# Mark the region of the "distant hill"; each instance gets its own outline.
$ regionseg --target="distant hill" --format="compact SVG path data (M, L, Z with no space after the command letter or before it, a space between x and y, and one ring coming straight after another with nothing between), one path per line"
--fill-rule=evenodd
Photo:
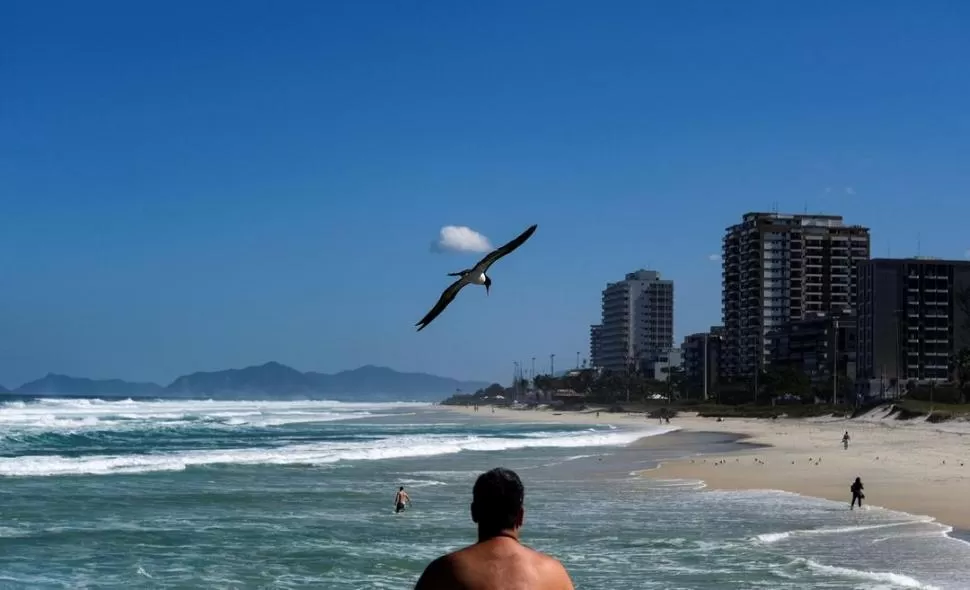
M5 386L0 385L0 394L7 393L9 393L9 390L4 387Z
M16 389L11 393L29 395L92 395L129 396L146 396L159 395L164 392L164 388L154 383L145 383L129 382L117 379L99 380L73 377L51 373L42 378L25 384Z
M323 397L336 400L355 400L363 398L378 400L412 399L417 400L437 400L454 393L457 389L473 391L488 384L483 382L464 381L422 373L402 373L389 368L370 365L333 374L310 372L304 373L276 362L270 362L262 365L214 372L200 372L180 377L166 388L166 393L181 396L211 395L293 397Z
M343 371L334 374L310 373L304 374L312 380L315 390L336 394L376 394L419 395L425 394L432 395L434 399L453 394L456 390L471 391L487 386L488 382L464 381L423 373L411 373L399 372L389 368L370 365L366 365L356 369Z
M294 369L276 362L269 362L264 365L210 372L198 372L179 377L165 388L167 393L179 395L214 394L228 393L245 395L258 394L265 394L274 396L307 393L312 392L312 382L302 373Z
M349 401L365 399L369 401L393 401L397 400L438 401L460 390L470 392L488 386L486 382L464 381L422 373L402 373L389 368L370 365L333 374L310 372L304 373L277 362L269 362L262 365L211 372L198 372L179 377L166 387L151 383L137 383L118 380L96 380L49 374L43 378L27 383L12 391L0 390L0 393L11 393L21 395L40 395L176 397L261 398L302 399L311 398Z

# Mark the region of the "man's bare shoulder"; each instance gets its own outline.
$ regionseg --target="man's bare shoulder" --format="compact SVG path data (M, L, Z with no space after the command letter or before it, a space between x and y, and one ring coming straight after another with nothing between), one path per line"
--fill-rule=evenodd
M542 572L544 580L549 582L548 588L559 590L573 590L573 585L567 571L562 563L557 559L551 556L533 549L525 547L532 555L537 568Z
M443 588L450 587L456 583L454 558L457 552L453 552L442 556L434 560L427 566L418 580L414 590L432 590L438 588Z
M436 559L428 565L415 587L415 590L433 590L439 588L466 588L471 581L484 582L486 577L481 570L486 563L502 556L495 553L493 548L476 544L455 551ZM517 545L511 553L505 553L504 561L512 558L509 563L528 563L528 569L537 574L541 585L537 587L546 590L573 590L574 586L564 566L557 559L523 545Z

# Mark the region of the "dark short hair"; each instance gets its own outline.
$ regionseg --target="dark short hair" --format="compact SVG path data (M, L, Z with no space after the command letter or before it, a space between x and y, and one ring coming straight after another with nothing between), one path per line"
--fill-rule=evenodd
M515 527L517 517L524 504L524 487L519 477L514 471L504 468L495 468L480 475L474 484L472 508L473 516L480 527L493 530L511 529Z
M399 490L402 491L404 490L404 487L402 486L400 486Z

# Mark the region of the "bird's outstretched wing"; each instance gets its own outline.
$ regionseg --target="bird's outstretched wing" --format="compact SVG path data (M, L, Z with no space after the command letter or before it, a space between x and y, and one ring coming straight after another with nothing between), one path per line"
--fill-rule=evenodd
M415 325L419 327L416 331L420 331L434 320L455 298L458 293L467 283L464 278L460 278L445 289L434 307Z
M537 223L528 228L517 237L504 245L492 251L477 263L474 270L483 273L493 264L498 260L516 249L532 236L537 228Z

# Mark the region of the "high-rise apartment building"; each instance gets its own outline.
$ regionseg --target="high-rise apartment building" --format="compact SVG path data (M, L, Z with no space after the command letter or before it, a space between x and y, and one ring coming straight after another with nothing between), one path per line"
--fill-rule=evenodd
M591 347L595 343L597 355L594 359L594 366L615 371L625 371L634 363L642 367L658 358L673 346L673 304L674 290L672 281L663 279L657 271L641 270L627 274L624 280L608 284L602 293L602 316L594 341L591 327Z
M856 383L861 394L873 396L884 396L902 393L907 382L944 381L951 378L952 366L951 357L965 347L970 346L970 261L953 261L926 258L874 259L859 265L858 342Z
M869 258L869 231L866 227L845 224L841 216L764 213L746 213L739 224L727 228L723 239L722 266L722 307L724 338L720 361L723 374L730 376L751 376L768 362L771 349L768 335L790 321L802 320L808 314L854 308L857 296L854 268L856 264Z

